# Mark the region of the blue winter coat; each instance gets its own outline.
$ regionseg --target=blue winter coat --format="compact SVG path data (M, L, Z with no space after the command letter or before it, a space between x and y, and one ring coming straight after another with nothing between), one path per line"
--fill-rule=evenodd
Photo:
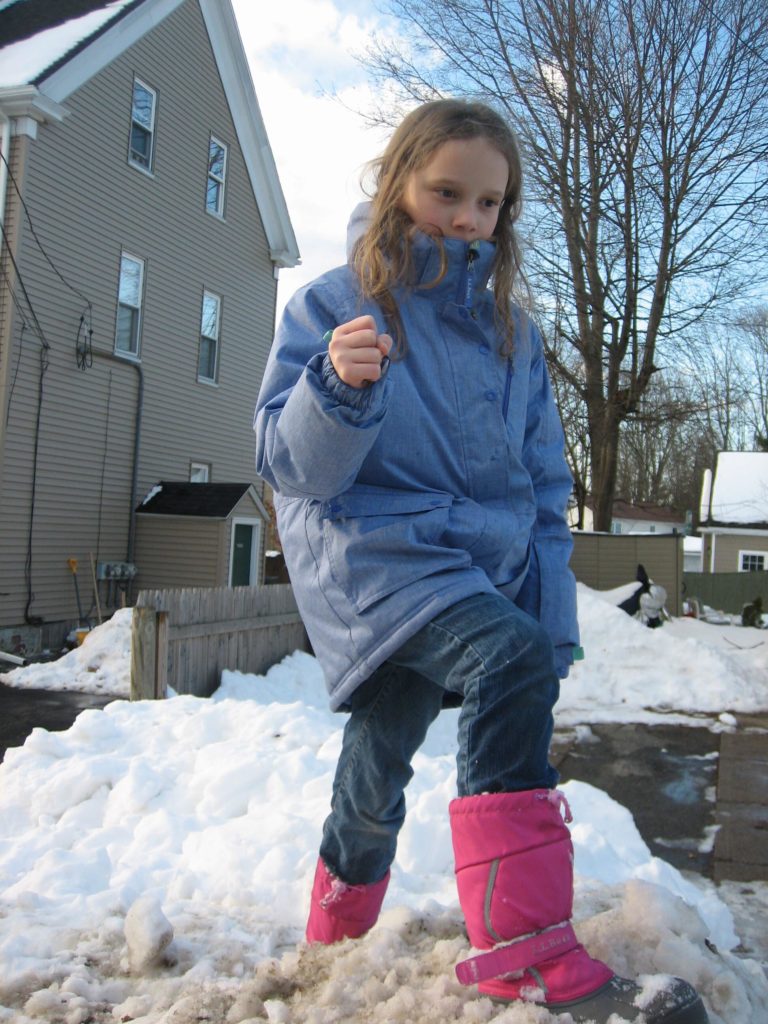
M409 637L442 610L470 595L497 590L542 622L553 640L559 675L566 676L578 638L574 578L568 567L572 544L564 513L573 482L564 457L564 437L552 396L539 332L522 311L517 309L513 359L501 357L492 292L486 287L494 255L493 242L473 243L473 253L462 240L447 240L448 272L436 287L395 292L409 345L405 359L391 361L383 378L365 389L350 388L337 377L322 339L326 331L365 313L373 314L380 332L387 330L379 307L361 299L356 277L348 265L336 268L296 293L286 307L268 362L256 409L257 471L274 489L279 533L296 599L315 653L323 668L334 709L344 705L351 692ZM435 279L440 262L437 244L427 236L418 235L413 249L418 283Z

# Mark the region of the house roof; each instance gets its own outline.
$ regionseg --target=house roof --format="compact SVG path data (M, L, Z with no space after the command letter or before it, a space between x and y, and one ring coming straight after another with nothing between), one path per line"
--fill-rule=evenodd
M768 529L768 452L718 452L714 473L705 476L702 488L701 515L702 523L730 528L741 527L756 529Z
M197 483L160 481L147 495L137 509L137 513L158 515L189 516L224 519L229 516L246 493L252 491L252 497L261 510L263 508L251 483Z
M29 116L42 123L52 118L59 120L66 114L65 99L187 0L16 0L9 4L0 2L0 114L9 117ZM277 266L290 267L299 263L299 252L230 0L198 0L267 237L272 260Z
M612 506L612 518L653 522L665 522L681 524L685 524L686 520L685 514L670 506L663 506L650 503L632 503L619 499L615 499Z
M0 46L5 46L39 35L42 31L53 28L60 28L73 20L95 12L103 12L104 18L108 20L121 12L127 5L140 3L142 0L124 0L116 3L112 0L40 0L12 0L12 2L0 6Z

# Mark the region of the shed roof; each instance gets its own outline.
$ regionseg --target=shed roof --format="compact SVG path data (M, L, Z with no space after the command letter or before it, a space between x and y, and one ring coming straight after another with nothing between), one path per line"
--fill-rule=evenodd
M263 507L255 491L250 483L199 483L168 481L162 481L151 489L137 509L137 513L158 515L191 516L224 519L232 513L245 494L250 490L254 501L262 512Z

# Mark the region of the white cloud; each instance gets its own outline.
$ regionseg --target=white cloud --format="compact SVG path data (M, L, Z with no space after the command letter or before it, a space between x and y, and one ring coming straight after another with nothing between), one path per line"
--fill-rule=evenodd
M363 51L377 25L365 3L346 4L346 12L329 0L282 0L266 9L247 0L232 0L266 127L302 256L301 267L282 271L278 303L280 308L295 289L345 259L346 224L351 210L363 196L359 183L365 164L382 150L387 133L367 128L359 112L374 107L374 98L363 70L352 55Z

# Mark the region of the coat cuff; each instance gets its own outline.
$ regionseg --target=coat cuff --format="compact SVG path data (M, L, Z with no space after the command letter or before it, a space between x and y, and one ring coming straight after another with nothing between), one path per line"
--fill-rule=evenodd
M358 411L367 411L372 405L374 400L376 384L384 380L389 366L389 357L384 357L381 366L382 374L379 381L361 388L355 388L343 382L336 372L329 355L325 354L323 358L320 374L322 385L329 395L339 404Z

